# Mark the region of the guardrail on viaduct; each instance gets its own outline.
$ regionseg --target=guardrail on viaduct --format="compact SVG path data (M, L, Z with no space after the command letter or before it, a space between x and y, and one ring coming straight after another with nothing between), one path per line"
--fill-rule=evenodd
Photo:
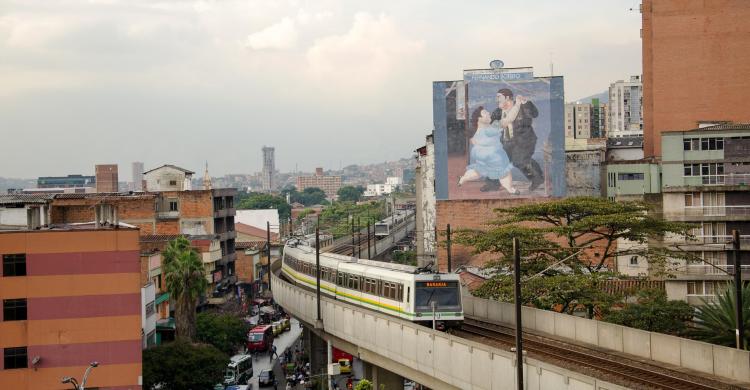
M750 352L677 337L569 315L535 308L522 307L522 316L524 329L536 331L607 349L690 369L742 382L750 382ZM464 295L463 300L465 315L494 322L513 326L515 322L514 304L501 302Z
M364 360L387 369L397 374L435 388L445 389L449 388L495 390L515 388L515 357L513 353L461 338L332 299L324 297L321 301L321 311L323 319L323 329L326 334L356 346L357 354ZM558 389L595 390L600 389L617 390L625 388L586 376L530 358L526 358L525 383L527 390ZM274 275L272 279L274 299L289 313L307 324L315 324L317 314L315 294L285 282Z

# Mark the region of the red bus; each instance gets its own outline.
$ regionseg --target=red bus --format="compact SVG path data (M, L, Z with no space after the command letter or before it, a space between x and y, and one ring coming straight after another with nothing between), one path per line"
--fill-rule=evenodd
M247 349L251 352L261 352L270 350L270 349L273 344L274 337L272 325L259 325L250 330L248 333Z

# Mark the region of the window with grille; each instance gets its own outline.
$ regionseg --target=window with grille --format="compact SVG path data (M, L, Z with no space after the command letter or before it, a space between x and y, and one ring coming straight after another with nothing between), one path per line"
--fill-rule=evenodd
M18 276L26 276L26 254L3 254L3 277Z
M11 369L28 368L28 362L27 347L13 347L9 348L4 348L4 369Z
M27 301L24 297L24 299L9 299L3 300L3 321L20 321L27 320Z

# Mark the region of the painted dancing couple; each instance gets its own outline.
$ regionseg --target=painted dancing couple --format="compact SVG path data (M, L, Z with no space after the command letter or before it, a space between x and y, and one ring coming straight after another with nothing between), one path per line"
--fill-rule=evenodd
M471 117L471 128L476 130L470 141L469 164L458 182L459 186L468 181L478 181L484 179L486 183L479 191L486 192L499 190L501 186L511 195L519 195L520 191L513 186L512 167L517 167L530 182L529 192L533 191L544 182L543 172L538 163L532 158L536 145L537 138L532 125L533 118L538 117L538 110L532 102L520 95L514 96L511 90L505 88L499 90L496 95L498 107L490 114L482 105L473 111Z

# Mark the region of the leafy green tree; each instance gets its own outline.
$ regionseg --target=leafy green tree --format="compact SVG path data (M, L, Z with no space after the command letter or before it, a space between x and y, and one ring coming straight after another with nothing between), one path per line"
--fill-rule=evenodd
M358 205L350 202L337 202L332 205L325 208L320 214L319 219L321 229L332 234L337 238L351 233L351 218L359 221L361 227L365 227L369 221L371 225L384 218L384 202L372 202Z
M366 379L361 379L354 388L354 390L373 390L373 383Z
M365 188L361 186L344 186L339 189L337 193L339 201L343 201L356 202L360 200L365 190Z
M694 309L687 302L675 300L668 300L665 291L657 289L647 289L638 292L638 303L627 304L620 310L613 310L604 316L603 320L608 322L644 330L675 335L683 335L694 313Z
M184 237L180 236L174 240L170 241L163 253L163 269L166 287L176 303L175 311L176 337L190 342L195 338L196 315L196 306L198 298L206 291L207 283L204 273L203 264L197 252L190 246L190 242Z
M284 197L263 193L250 193L248 196L239 202L237 209L278 209L280 219L287 220L291 215L291 206L286 201Z
M704 299L704 305L697 308L694 321L694 326L688 333L691 337L714 344L736 347L735 294L735 284L729 283L727 289L716 296L716 301L712 303ZM742 317L745 325L744 340L744 344L747 350L750 339L750 289L746 284L742 288Z
M522 244L525 257L555 259L570 258L564 263L576 272L594 272L607 271L606 264L613 261L619 256L630 256L635 255L647 258L651 265L664 265L668 259L693 259L691 254L678 248L654 245L654 240L658 241L668 234L673 234L691 237L690 231L694 226L689 224L665 221L648 214L649 206L642 202L612 202L604 198L586 197L573 197L554 201L497 209L498 219L492 222L488 230L464 230L457 232L456 242L474 246L478 252L488 251L500 254L498 261L506 265L513 262L509 251L512 237L519 236L530 241L531 246ZM617 246L620 238L641 245ZM589 250L579 251L579 248L593 248Z
M416 251L402 251L398 250L393 252L392 257L393 262L395 263L408 265L415 266L417 265L416 255Z
M245 342L249 326L243 319L235 315L228 313L220 313L204 312L197 315L197 333L196 337L198 341L210 344L226 354L231 355L235 353Z
M158 385L163 389L179 390L212 389L214 385L223 381L223 374L229 362L227 355L210 345L193 344L180 340L157 346L144 350L142 354L143 368L143 388L149 390Z

